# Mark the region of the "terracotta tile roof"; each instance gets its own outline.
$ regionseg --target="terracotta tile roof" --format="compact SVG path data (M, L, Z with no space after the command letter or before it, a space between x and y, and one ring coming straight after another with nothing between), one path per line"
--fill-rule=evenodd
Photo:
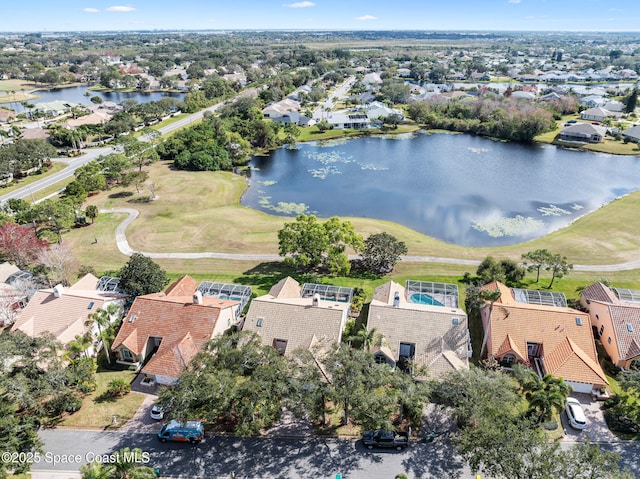
M633 354L637 347L632 347L632 342L637 344L640 340L640 304L623 303L611 304L608 307L614 328L614 333L616 337L619 351L621 359L632 359L640 354ZM629 331L629 325L633 331Z
M511 353L515 354L520 360L524 361L528 360L527 356L523 355L513 340L511 335L507 334L504 341L500 347L495 355L499 357L503 356L504 354Z
M136 297L112 345L112 350L124 346L136 355L145 354L149 338L162 338L157 351L145 366L144 371L176 378L184 368L182 359L194 357L192 352L198 350L213 337L217 322L222 310L239 307L239 302L208 297L202 297L202 304L194 304L192 299L198 285L192 277L185 276L171 285L163 292Z
M161 375L172 377L178 377L184 370L193 358L199 352L200 347L193 339L190 333L186 333L182 339L167 347L158 350L151 360L146 364L142 370L143 373Z
M615 303L619 302L617 297L612 290L602 283L598 282L593 284L582 290L580 293L583 299L597 301L605 303Z
M601 282L597 282L584 289L581 293L582 299L591 302L601 303L607 307L612 321L619 355L622 360L632 359L636 357L640 356L640 349L638 345L640 344L640 303L621 301L612 290Z
M587 314L571 308L537 305L516 302L507 287L499 282L482 287L494 290L497 286L503 293L501 298L494 305L491 311L490 321L491 349L488 354L500 357L505 350L505 345L508 336L508 347L521 357L528 352L527 343L538 343L543 345L544 365L554 375L560 373L565 380L587 383L598 377L598 384L602 382L605 376L597 361L597 355L589 318ZM582 325L578 325L577 317Z
M89 319L89 315L95 313L99 308L103 308L108 303L125 297L117 293L96 291L97 279L93 285L94 289L79 289L75 286L84 286L96 276L87 275L91 278L84 277L71 287L62 289L61 297L56 297L53 289L45 289L37 291L24 309L20 312L19 317L12 329L22 331L26 334L36 337L42 335L46 332L50 332L64 344L87 332L89 328L84 324Z

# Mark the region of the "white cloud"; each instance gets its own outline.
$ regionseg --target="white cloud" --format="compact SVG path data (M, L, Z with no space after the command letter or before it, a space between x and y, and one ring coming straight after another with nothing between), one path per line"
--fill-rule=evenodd
M506 0L509 2L507 3L517 4L521 3L521 0Z
M129 6L111 6L106 9L107 11L112 12L131 12L137 10L133 7Z
M89 8L85 8L81 11L88 13L98 13L101 11L95 8L87 7Z
M362 15L364 16L356 17L355 20L361 21L365 21L376 20L377 18L377 17L370 15Z
M283 4L284 7L295 8L304 8L311 7L315 6L315 3L310 1L300 1L302 2L297 2L289 4Z

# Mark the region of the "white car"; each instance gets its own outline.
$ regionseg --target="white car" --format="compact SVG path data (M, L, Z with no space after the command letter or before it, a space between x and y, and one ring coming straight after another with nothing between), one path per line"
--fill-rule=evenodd
M582 430L587 427L587 421L584 412L580 403L577 399L569 397L566 402L565 410L570 424L574 429Z
M162 406L158 405L154 405L151 410L150 413L150 417L155 420L162 420L164 417L164 410Z

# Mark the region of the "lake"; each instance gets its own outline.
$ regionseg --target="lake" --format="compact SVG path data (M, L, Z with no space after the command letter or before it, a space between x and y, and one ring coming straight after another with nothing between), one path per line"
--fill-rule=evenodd
M528 145L496 141L464 134L428 134L422 133L384 137L374 136L346 140L298 144L298 150L281 148L264 157L255 157L251 160L250 187L241 199L244 205L274 214L294 216L303 212L321 217L342 216L365 217L392 221L449 243L472 246L492 246L514 244L539 237L565 226L579 217L596 209L618 197L640 188L640 156L620 156L562 149L551 145Z
M137 91L129 92L110 92L94 91L88 90L87 85L36 91L33 93L39 97L28 102L32 104L55 101L56 100L67 101L88 106L92 105L90 98L93 96L97 96L103 99L103 101L112 101L119 104L126 99L132 99L140 103L144 103L152 101L156 101L168 96L173 97L179 100L184 100L184 93L161 92L141 92ZM4 104L5 107L11 108L20 113L24 111L24 107L19 103ZM84 95L88 91L90 96Z

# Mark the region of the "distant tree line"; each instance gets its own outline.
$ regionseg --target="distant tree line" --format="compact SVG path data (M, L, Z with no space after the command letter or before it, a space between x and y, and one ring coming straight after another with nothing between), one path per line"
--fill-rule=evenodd
M454 100L443 102L427 101L411 103L408 107L408 116L418 123L424 125L428 128L450 130L515 141L530 142L537 135L544 132L553 130L556 126L553 115L549 110L522 101L504 98L482 98L474 101Z

